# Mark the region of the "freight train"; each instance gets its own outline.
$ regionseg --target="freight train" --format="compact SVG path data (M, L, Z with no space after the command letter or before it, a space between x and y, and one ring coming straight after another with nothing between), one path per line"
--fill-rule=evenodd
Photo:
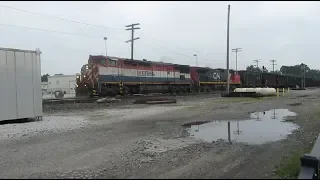
M133 60L124 58L105 56L93 56L89 55L88 64L82 65L81 72L77 77L77 81L76 96L102 96L100 97L108 96L151 93L184 93L196 91L202 92L206 91L208 92L219 89L225 89L227 78L229 78L230 88L235 88L240 86L241 84L239 75L232 71L227 76L227 72L223 69L214 69L206 67L193 67L186 65L158 62L143 60Z
M225 69L214 69L207 67L196 67L185 65L151 61L143 60L133 60L124 58L105 56L90 56L87 64L83 65L81 69L81 73L77 75L77 81L76 96L90 96L88 97L99 96L103 97L108 96L134 94L157 93L177 93L200 92L208 92L218 90L225 90L227 78L229 78L230 86L231 90L238 87L264 87L285 88L289 87L293 88L301 85L301 77L289 76L263 72L239 71L237 73L231 70L228 76ZM306 78L306 87L320 86L320 81L310 78Z
M272 73L248 71L238 71L239 76L240 74L241 83L243 87L263 87L284 88L292 88L301 87L302 81L302 80L301 76L285 75L278 74ZM305 87L315 87L320 86L320 81L312 78L305 78Z

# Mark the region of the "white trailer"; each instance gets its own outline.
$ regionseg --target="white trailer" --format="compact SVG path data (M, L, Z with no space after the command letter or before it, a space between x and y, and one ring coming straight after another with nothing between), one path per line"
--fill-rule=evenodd
M21 119L28 118L39 118L43 116L42 105L41 78L41 68L40 55L41 53L39 49L35 51L15 49L4 48L0 48L0 121L7 120Z

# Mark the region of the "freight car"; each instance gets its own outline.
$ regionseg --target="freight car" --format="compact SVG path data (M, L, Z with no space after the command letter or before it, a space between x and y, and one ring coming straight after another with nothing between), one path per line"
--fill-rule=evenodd
M261 72L243 71L239 71L241 82L242 87L265 87L282 88L286 88L290 87L292 88L300 84L299 81L300 79L296 77L282 75L273 73Z
M89 56L88 64L87 64L82 67L80 75L78 75L77 80L76 96L108 96L132 94L155 93L155 92L164 93L183 93L195 91L210 91L215 89L219 86L227 84L223 79L230 78L230 84L236 85L240 85L240 77L237 75L231 75L227 76L225 72L221 70L214 70L210 68L195 67L191 67L187 65L183 65L143 60L134 60L116 57L102 56Z
M241 82L241 86L244 87L265 87L282 88L286 88L291 87L289 88L294 88L297 86L301 86L302 83L301 78L302 77L289 75L284 75L272 73L261 72L243 71L239 71ZM306 87L311 87L320 86L320 82L319 80L315 80L311 78L307 78L305 79L306 83Z

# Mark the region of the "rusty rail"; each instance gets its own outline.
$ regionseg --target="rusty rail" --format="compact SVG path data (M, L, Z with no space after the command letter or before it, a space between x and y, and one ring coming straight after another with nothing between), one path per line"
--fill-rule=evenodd
M300 159L301 164L300 171L298 178L299 179L318 179L319 166L320 152L320 134L319 134L317 139L310 154L304 154Z

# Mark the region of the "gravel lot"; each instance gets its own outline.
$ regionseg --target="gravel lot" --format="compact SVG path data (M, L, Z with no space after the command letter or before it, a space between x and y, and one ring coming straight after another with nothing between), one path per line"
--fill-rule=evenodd
M1 158L0 171L2 178L276 178L275 169L281 162L282 158L313 142L319 133L320 123L318 119L320 115L318 99L320 95L320 89L312 89L304 91L291 91L283 97L255 98L222 98L217 95L178 96L178 104L146 105L137 105L131 104L132 100L124 100L120 103L106 104L74 104L52 105L44 107L45 115L42 121L30 122L15 124L5 124L0 126L0 154ZM228 141L228 121L230 121L231 142Z

